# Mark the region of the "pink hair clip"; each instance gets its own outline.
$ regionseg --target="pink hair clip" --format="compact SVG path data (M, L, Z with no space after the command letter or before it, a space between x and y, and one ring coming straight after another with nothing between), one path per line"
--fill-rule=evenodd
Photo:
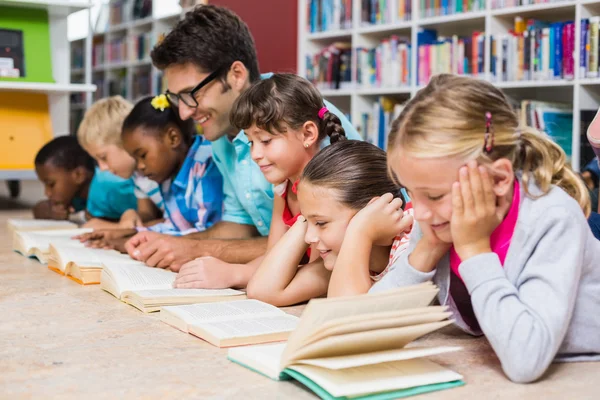
M328 107L323 107L319 110L318 115L319 119L323 119L325 114L326 113L330 111L326 108Z
M492 115L490 112L486 112L485 116L486 118L486 128L484 138L484 151L488 154L492 152L494 144L494 130L492 124Z

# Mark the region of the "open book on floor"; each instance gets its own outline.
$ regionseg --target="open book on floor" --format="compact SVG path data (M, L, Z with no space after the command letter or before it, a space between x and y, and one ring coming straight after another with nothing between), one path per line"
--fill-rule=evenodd
M245 299L246 295L242 291L231 289L174 289L172 286L176 276L174 272L158 268L153 268L143 265L128 265L104 264L101 276L101 288L122 301L146 313L158 311L163 306L182 305L186 304L216 302L223 301Z
M7 227L10 233L17 231L27 231L50 230L72 229L76 229L78 226L74 223L69 221L63 220L56 220L34 219L8 219L7 223Z
M204 304L195 304L178 306L162 307L160 313L160 320L184 332L192 334L218 347L226 347L282 341L286 340L297 325L299 318L284 312L276 307L257 300L241 300L218 303Z
M66 229L64 230L34 231L15 231L13 235L13 250L27 257L35 257L43 264L47 263L50 249L50 243L54 243L74 247L84 247L84 245L78 241L71 238L74 236L94 231L91 229Z
M450 313L440 306L429 306L439 290L431 282L380 293L338 298L311 300L304 311L297 328L290 336L287 343L243 347L230 349L227 356L230 360L273 379L296 379L324 399L356 398L391 399L463 385L462 376L424 358L429 356L460 349L453 347L421 348L416 347L404 348L412 341L451 323L448 319Z
M89 284L99 284L102 270L104 265L117 265L121 266L138 265L143 265L145 264L131 258L126 254L122 254L114 250L97 249L87 248L83 246L79 247L74 247L68 244L61 243L57 244L53 242L49 245L48 266L49 269L62 275L64 275L78 283L86 285Z

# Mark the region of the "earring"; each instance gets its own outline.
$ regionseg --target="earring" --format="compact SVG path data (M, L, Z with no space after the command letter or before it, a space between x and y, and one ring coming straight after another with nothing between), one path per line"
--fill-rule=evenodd
M306 142L304 145L305 148L308 148L309 146L308 142L307 144Z

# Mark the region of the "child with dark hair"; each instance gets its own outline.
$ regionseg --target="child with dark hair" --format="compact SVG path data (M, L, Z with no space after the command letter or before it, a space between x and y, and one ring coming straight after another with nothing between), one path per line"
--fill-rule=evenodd
M240 96L233 106L231 114L231 125L244 131L251 148L251 156L269 183L275 185L270 229L266 256L261 256L245 264L235 264L221 263L220 268L220 279L208 281L204 274L206 258L199 258L182 266L175 282L175 288L194 288L243 287L247 285L253 296L279 305L290 304L324 294L321 283L327 283L323 279L315 286L306 286L298 291L290 290L283 294L277 290L284 283L280 281L280 274L289 274L288 265L291 270L297 270L299 265L319 263L321 255L316 247L307 250L305 245L302 253L289 253L283 258L271 256L271 252L285 252L288 244L280 245L279 241L300 217L300 207L297 188L300 178L312 159L325 150L319 150L330 142L333 146L346 141L345 132L338 117L326 107L319 92L309 81L294 74L275 74L269 78L257 82ZM383 155L383 179L374 179L375 185L382 181L389 182L385 168L385 153L379 149L379 156ZM321 266L307 266L303 271L315 270L320 278L328 274ZM355 186L354 190L365 191L359 197L370 196L367 183L365 187ZM352 141L360 144L358 148L365 152L369 147L360 147L362 142ZM352 184L339 177L341 184ZM339 144L341 149L351 146ZM376 160L367 156L369 163ZM396 187L392 184L387 189Z
M192 119L201 126L205 138L213 143L213 158L224 178L224 205L223 220L209 229L189 236L194 239L209 239L201 243L179 238L170 238L150 232L142 232L128 242L127 246L130 256L142 261L171 259L176 261L166 264L173 269L177 269L184 263L197 257L208 256L218 257L228 262L246 263L265 253L267 242L266 238L255 237L268 235L273 207L273 187L264 177L250 155L250 144L245 134L231 124L230 115L233 104L238 97L254 83L269 77L269 74L260 75L254 42L246 24L234 13L226 8L211 5L195 6L152 51L151 55L154 65L164 72L164 77L168 84L167 98L183 120ZM340 111L328 102L324 101L324 105L340 119L348 138L357 140L360 136ZM221 267L215 258L211 269L220 274ZM151 263L162 267L165 263Z
M212 158L211 143L201 136L195 134L195 126L192 120L182 121L170 105L164 95L153 97L147 97L138 102L123 123L122 135L123 147L136 161L137 170L143 175L158 183L164 204L164 222L148 227L138 227L137 231L147 230L174 235L183 235L204 230L221 220L223 204L223 179Z
M45 187L45 194L49 200L40 202L33 209L35 218L66 219L73 213L86 210L86 218L100 218L112 220L118 219L124 211L135 206L135 197L133 193L133 188L128 181L119 178L107 172L95 171L94 159L80 146L76 138L71 136L62 136L54 139L41 148L36 156L35 161L36 174ZM94 225L94 221L88 221L88 225Z

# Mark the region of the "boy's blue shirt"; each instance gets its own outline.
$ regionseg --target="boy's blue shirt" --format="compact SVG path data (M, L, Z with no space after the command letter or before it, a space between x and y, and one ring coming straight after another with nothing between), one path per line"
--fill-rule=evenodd
M213 142L213 158L223 177L224 185L224 208L223 221L233 222L239 224L254 225L262 236L267 236L269 232L273 206L273 185L268 182L258 166L251 158L249 141L242 130L232 140L228 137L224 136ZM339 117L348 139L362 140L360 135L341 111L325 99L324 103L328 110ZM330 145L329 137L322 141L321 148ZM260 75L263 80L271 77L272 73Z
M89 214L93 217L114 220L118 220L125 211L129 209L137 209L137 199L134 193L135 184L132 178L126 179L117 176L107 171L102 171L97 167L91 182L88 194L86 207Z

